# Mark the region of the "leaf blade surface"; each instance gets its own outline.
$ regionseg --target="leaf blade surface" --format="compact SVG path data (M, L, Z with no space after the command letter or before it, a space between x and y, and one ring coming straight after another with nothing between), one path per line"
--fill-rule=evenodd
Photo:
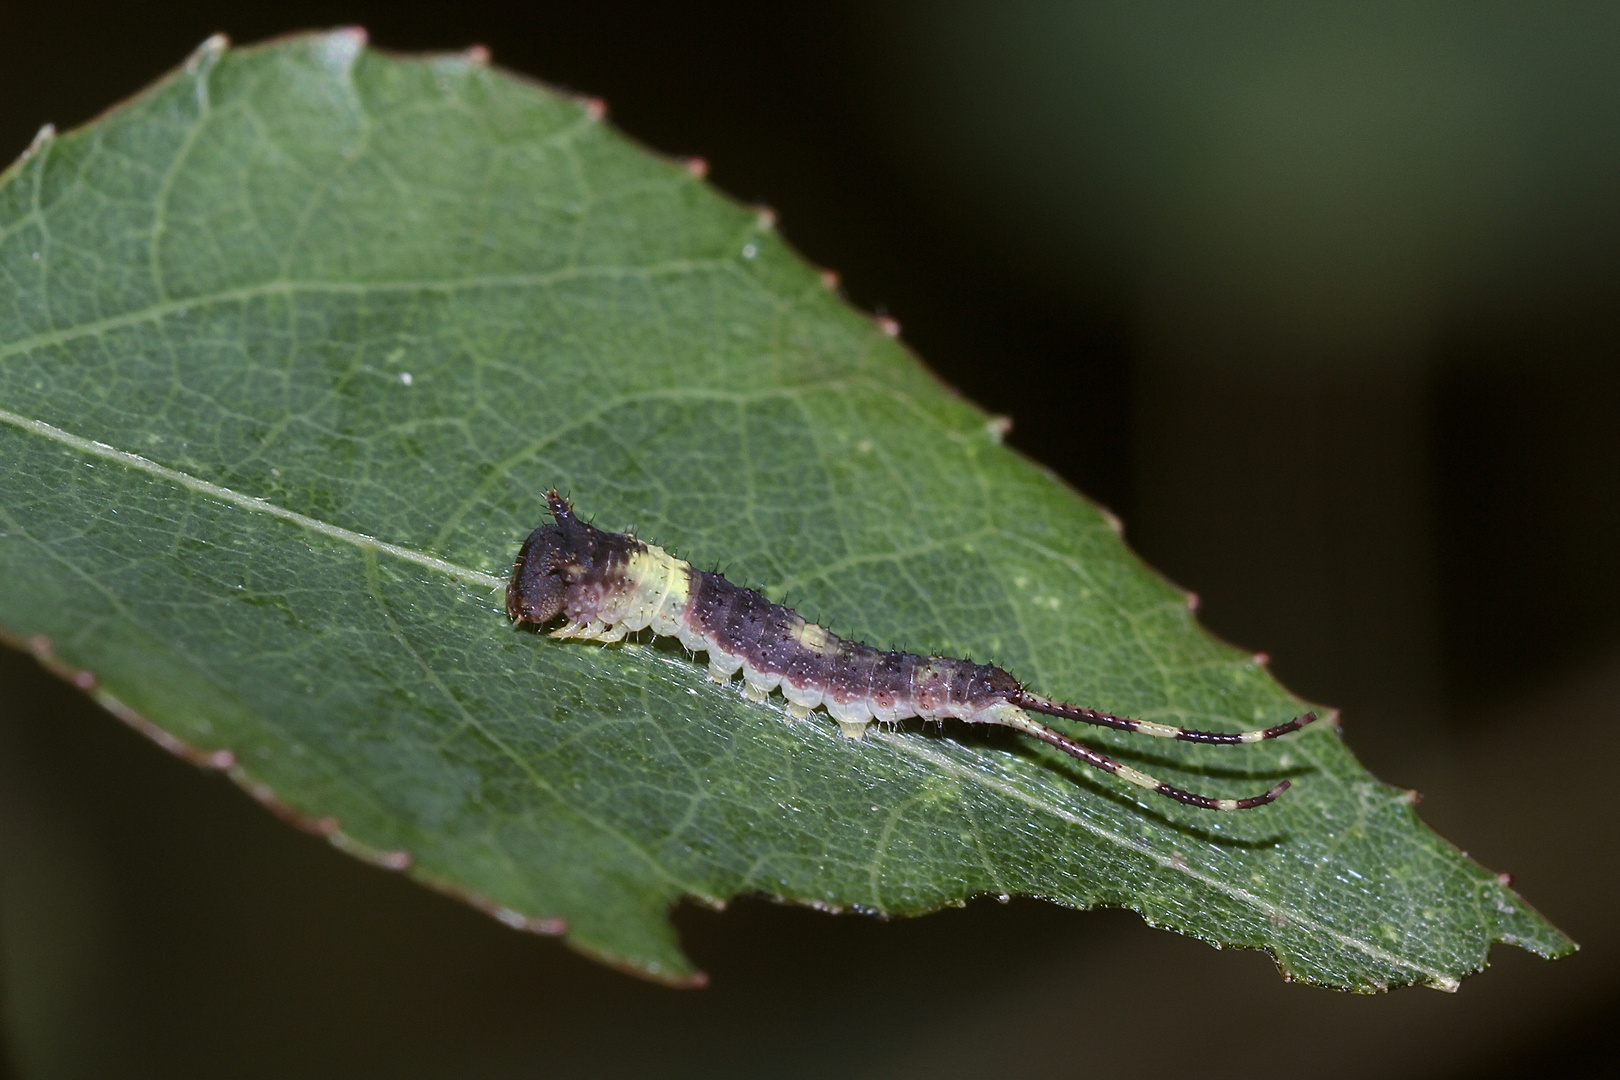
M1206 941L1270 949L1291 977L1354 990L1414 982L1453 987L1501 939L1553 956L1571 946L1505 886L1421 825L1404 794L1369 777L1326 724L1254 749L1201 748L1086 731L1087 740L1174 783L1218 794L1250 794L1290 775L1298 785L1274 807L1218 816L1163 803L1001 733L905 730L850 743L824 718L796 722L707 681L700 666L665 642L581 647L511 630L496 595L518 541L539 521L542 489L561 485L606 528L638 531L853 636L884 646L993 659L1050 695L1150 720L1227 729L1275 724L1305 709L1250 658L1202 633L1178 592L1130 556L1104 515L1001 446L986 417L946 392L882 329L842 304L756 213L720 198L678 164L649 156L600 123L593 108L458 57L400 60L366 51L354 34L327 34L234 53L212 42L172 78L82 132L41 142L0 189L0 545L0 626L70 669L93 672L104 695L190 745L232 752L239 779L349 846L473 899L517 924L566 928L575 946L668 980L692 977L665 918L671 903L756 892L831 908L913 915L984 894L1032 894L1075 906L1118 905Z

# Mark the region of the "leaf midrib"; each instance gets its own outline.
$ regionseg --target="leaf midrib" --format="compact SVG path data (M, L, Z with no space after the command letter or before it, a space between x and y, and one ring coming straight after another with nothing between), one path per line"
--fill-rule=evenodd
M444 574L456 582L484 585L496 590L505 588L505 579L467 568L407 547L394 544L281 507L262 498L247 495L167 467L143 457L0 408L0 421L35 435L44 437L91 455L120 464L249 511L263 513L353 545L370 554L382 553ZM548 781L534 772L517 753L468 713L457 698L438 680L435 672L411 649L412 655L473 727L557 802L640 857L656 875L692 895L703 895L700 889L675 877L659 862L654 853L610 825L568 804Z
M949 755L904 736L883 733L878 738L902 754L927 763L929 767L1016 801L1088 832L1096 838L1131 853L1146 856L1165 869L1172 870L1270 918L1279 916L1387 965L1416 972L1439 984L1453 981L1442 972L1388 952L1289 908L1268 902L1249 891L1197 871L1187 861L1144 850L1129 839L1020 788L970 768ZM395 544L294 511L262 498L239 492L160 464L144 456L83 437L50 424L0 408L0 422L95 457L115 462L194 492L252 512L265 514L367 551L383 554L442 574L459 583L484 586L495 592L505 587L506 579L459 565L415 549ZM633 848L640 847L626 837L616 837ZM652 852L642 851L644 858L653 859Z
M967 768L959 761L929 746L896 734L878 731L876 738L893 746L898 752L925 762L933 768L1020 802L1087 831L1096 837L1136 854L1145 855L1164 868L1181 874L1235 901L1246 904L1270 918L1277 916L1348 946L1373 959L1428 976L1435 982L1451 986L1456 980L1442 972L1392 954L1316 920L1296 913L1293 909L1270 903L1253 893L1196 870L1186 861L1143 849L1129 839L1008 783Z
M113 461L205 496L254 512L277 518L362 549L375 551L443 574L455 581L485 586L493 590L505 589L506 579L456 564L418 550L389 542L299 513L259 497L245 494L162 465L146 457L80 436L45 422L0 409L0 422L102 459Z

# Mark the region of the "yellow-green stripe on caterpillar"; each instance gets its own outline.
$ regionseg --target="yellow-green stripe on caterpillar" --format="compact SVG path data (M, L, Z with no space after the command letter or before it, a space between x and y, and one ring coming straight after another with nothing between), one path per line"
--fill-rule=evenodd
M1004 669L961 659L882 650L837 636L757 592L733 584L717 573L705 572L633 536L603 531L576 517L568 500L551 490L545 494L554 522L535 529L519 551L507 593L507 614L516 625L541 625L565 618L551 637L613 642L649 626L656 635L677 637L689 651L708 653L710 678L727 683L741 670L745 695L760 702L779 688L796 716L823 705L847 736L858 739L872 721L893 722L915 717L997 725L1016 729L1130 783L1195 807L1222 811L1254 808L1273 801L1290 786L1286 779L1260 795L1237 799L1215 798L1182 790L1119 763L1027 715L1034 712L1156 737L1223 745L1255 743L1288 734L1316 720L1312 712L1271 728L1239 733L1206 732L1112 715L1034 695Z

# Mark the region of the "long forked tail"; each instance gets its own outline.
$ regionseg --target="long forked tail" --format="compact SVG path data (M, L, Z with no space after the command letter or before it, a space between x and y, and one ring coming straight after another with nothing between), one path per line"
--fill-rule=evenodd
M1200 743L1230 745L1255 743L1276 738L1304 727L1317 719L1315 712L1308 712L1287 722L1270 728L1236 733L1206 732L1153 722L1120 717L1065 703L1056 702L1023 689L1007 698L1011 704L1025 710L1150 736Z
M1185 804L1204 809L1223 811L1250 809L1272 802L1290 787L1290 781L1282 780L1263 794L1239 799L1221 799L1185 791L1125 765L1072 740L1051 728L1032 719L1015 708L997 712L994 722L1019 730L1053 746L1084 762L1129 782Z

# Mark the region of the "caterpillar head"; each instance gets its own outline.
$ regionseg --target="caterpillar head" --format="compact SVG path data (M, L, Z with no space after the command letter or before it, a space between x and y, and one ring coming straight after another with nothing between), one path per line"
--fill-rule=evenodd
M555 525L542 525L531 534L520 549L507 590L506 607L508 617L516 624L545 624L561 614L570 577L571 559L562 529Z
M615 571L621 568L637 542L631 537L601 531L574 516L570 503L555 491L545 493L555 524L542 525L531 533L520 550L507 591L507 614L516 624L543 624L566 612L572 618L588 621L593 616L603 594L616 584Z
M556 520L555 524L543 525L533 531L520 549L507 590L506 607L509 618L518 625L547 623L563 612L568 585L576 579L581 568L578 555L580 524L573 514L570 502L554 490L545 493L549 509Z

